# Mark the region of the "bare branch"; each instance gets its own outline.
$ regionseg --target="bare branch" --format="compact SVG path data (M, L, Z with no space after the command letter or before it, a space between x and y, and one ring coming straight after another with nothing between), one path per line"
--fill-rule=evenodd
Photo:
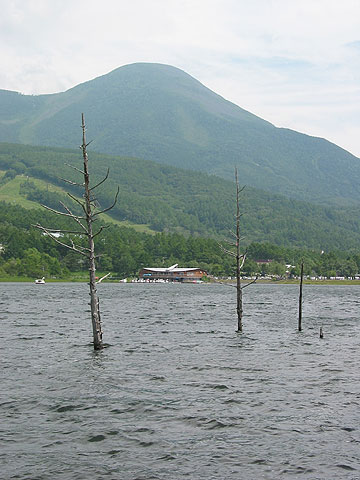
M234 257L236 257L236 253L224 248L219 242L218 245L223 252Z
M256 278L252 281L243 286L242 285L242 289L243 289L250 285L255 283L257 281L258 277L257 275Z
M223 248L223 250L222 248L223 252L235 258L236 257L236 253L229 250Z
M100 203L97 198L98 197L93 196L89 199L89 201L91 206L95 209L95 208L100 209ZM90 191L88 192L90 193ZM91 194L92 196L92 192Z
M68 213L70 217L74 219L81 227L86 234L88 234L88 229L81 223L80 219L86 220L86 217L75 216L67 206L62 202L59 202Z
M233 247L237 247L238 245L237 243L233 242L229 241L231 240L223 239L222 241ZM239 243L240 242L246 238L244 237L240 237L239 239Z
M102 282L102 280L103 280L108 277L111 273L110 271L109 273L102 277L97 281L96 280L96 284L98 284Z
M81 206L86 216L86 209L84 203L79 200L73 195L71 193L67 192L67 195L73 200Z
M61 180L69 184L74 186L83 187L84 185L84 183L80 184L81 183L74 182L70 180L62 178L63 177L57 177Z
M94 186L90 188L89 187L89 191L93 191L94 190L107 180L109 173L109 169L108 167L107 172L105 178L99 182L99 183Z
M84 249L82 248L84 247L79 247L75 246L72 240L70 239L72 243L72 245L71 246L65 243L60 241L49 231L44 227L43 227L39 224L33 226L41 230L47 234L49 236L57 243L61 245L84 256L88 257L88 254L79 249L80 248Z
M115 205L116 204L119 192L119 185L117 189L117 190L113 204L109 207L101 211L94 213L93 216L94 217L101 214L106 212L112 209Z
M237 253L227 249L220 243L218 241L218 245L223 252L234 257L237 257ZM240 269L241 269L245 261L246 253L239 256L240 259L243 259ZM234 246L236 246L235 244Z
M241 271L245 262L246 258L246 254L242 255L239 257L242 258L242 261L239 267L240 272Z
M232 242L226 239L223 239L225 240L221 240L231 246L236 247L237 245L237 243Z
M84 171L74 166L67 163L64 164L66 165L78 172L82 174L83 175L84 175Z
M81 219L86 220L86 218L81 216L77 216L73 215L74 214L60 212L47 206L43 204L41 204L42 207L58 215L67 216L75 219L76 218L80 220ZM61 204L63 203L61 202L60 202Z
M234 288L237 288L237 286L232 284L227 283L218 281L214 282L220 284Z
M71 238L69 238L69 239L71 243L73 248L76 249L83 251L85 251L90 252L91 250L89 248L81 246L82 245L75 245L75 244Z
M109 228L110 225L105 225L107 226L101 226L98 232L96 232L93 236L92 234L92 238L94 238L101 233L104 229Z
M84 232L59 229L54 229L46 227L42 227L48 232L54 233L71 234L83 235L84 233ZM32 227L38 228L37 224L31 224Z
M237 285L234 285L229 283L217 281L215 283L221 284L227 286L234 288L237 288ZM253 284L257 281L258 277L258 275L255 279L243 286L241 286L241 290L252 284Z

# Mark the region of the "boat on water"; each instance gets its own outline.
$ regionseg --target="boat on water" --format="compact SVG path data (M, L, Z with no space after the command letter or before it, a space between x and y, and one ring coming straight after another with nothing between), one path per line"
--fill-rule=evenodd
M35 280L35 284L45 284L45 277L40 278L42 279L37 279Z

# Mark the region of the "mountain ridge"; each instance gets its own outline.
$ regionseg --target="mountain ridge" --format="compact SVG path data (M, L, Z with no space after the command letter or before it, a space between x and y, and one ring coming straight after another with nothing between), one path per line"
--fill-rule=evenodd
M330 142L285 128L279 128L225 99L202 84L190 75L175 67L161 64L135 63L118 68L106 74L75 86L64 92L37 96L16 95L8 91L0 90L0 141L70 148L78 145L80 113L85 112L88 128L88 138L92 139L91 149L98 152L145 159L182 168L207 172L228 179L233 179L234 166L238 167L240 182L260 189L326 205L355 205L360 203L360 160L350 153Z

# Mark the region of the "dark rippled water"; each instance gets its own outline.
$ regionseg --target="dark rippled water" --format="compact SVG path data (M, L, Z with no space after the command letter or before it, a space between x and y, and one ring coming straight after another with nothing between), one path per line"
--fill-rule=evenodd
M105 339L111 346L96 354L92 349L90 317L85 310L88 287L82 284L0 284L1 330L1 370L0 479L120 479L125 480L176 479L360 479L359 297L360 287L304 286L304 332L297 333L297 286L253 285L244 291L245 301L244 335L235 333L234 290L221 285L99 284ZM322 324L325 338L319 340L319 328Z

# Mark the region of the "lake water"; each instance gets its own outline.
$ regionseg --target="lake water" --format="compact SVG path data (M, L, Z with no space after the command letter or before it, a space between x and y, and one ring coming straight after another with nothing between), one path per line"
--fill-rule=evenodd
M98 290L101 302L104 337L109 346L101 352L93 352L90 316L87 312L88 286L84 284L4 284L0 285L1 321L1 369L0 478L28 480L67 479L175 480L182 479L319 479L360 479L360 395L359 378L360 288L356 286L304 286L303 332L297 333L298 287L289 285L252 285L244 291L244 334L236 334L235 289L220 285L142 284L100 284ZM319 326L323 326L324 338L319 338Z

